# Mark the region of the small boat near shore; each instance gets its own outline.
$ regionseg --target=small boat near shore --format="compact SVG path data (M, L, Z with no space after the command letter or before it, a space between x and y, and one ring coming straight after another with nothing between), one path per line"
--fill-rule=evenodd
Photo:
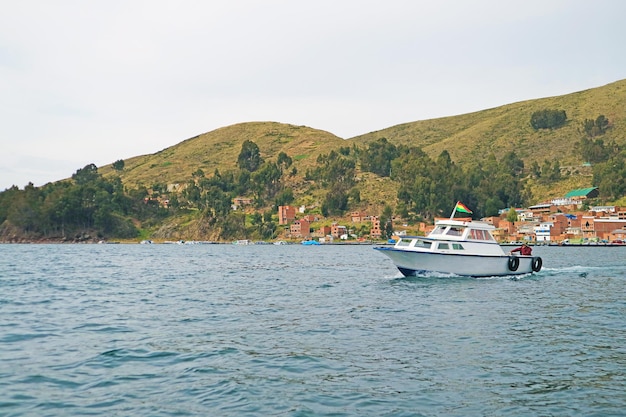
M480 277L495 276L518 275L541 271L542 265L542 260L539 256L525 255L507 255L491 234L494 226L485 222L453 220L454 210L451 218L437 221L433 230L427 237L419 236L402 236L393 247L381 246L374 248L390 258L403 275L412 276L424 273L446 273L464 276ZM464 213L468 210L462 205Z

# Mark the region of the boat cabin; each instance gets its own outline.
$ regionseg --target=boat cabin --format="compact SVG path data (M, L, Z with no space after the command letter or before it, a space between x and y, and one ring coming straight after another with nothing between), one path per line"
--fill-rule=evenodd
M494 255L502 255L503 253L498 243L491 234L491 230L495 229L493 225L487 223L471 221L467 222L463 221L448 220L437 222L435 227L431 233L426 237L418 236L404 236L396 243L395 248L401 250L437 252L442 253L452 253L465 254L486 253Z
M428 236L430 238L442 240L462 240L485 241L495 242L495 240L491 234L490 230L494 230L494 226L487 223L478 222L444 221L440 221Z

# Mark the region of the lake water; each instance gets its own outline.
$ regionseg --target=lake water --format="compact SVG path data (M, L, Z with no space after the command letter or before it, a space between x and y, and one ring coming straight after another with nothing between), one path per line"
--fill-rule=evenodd
M626 247L536 247L534 253L545 260L542 272L522 277L481 279L432 276L402 278L389 259L368 246L234 245L0 245L0 416L514 416L626 416Z

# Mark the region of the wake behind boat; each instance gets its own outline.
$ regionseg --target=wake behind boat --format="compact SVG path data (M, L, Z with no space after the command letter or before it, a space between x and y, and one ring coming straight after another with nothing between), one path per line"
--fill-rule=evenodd
M453 216L456 211L471 213L464 205L458 202L450 219L436 221L434 230L426 237L418 236L402 236L393 247L374 247L390 258L403 275L409 276L427 272L449 273L464 276L482 277L489 276L517 275L540 271L542 266L542 258L526 255L506 255L491 233L495 226L484 222L455 220Z

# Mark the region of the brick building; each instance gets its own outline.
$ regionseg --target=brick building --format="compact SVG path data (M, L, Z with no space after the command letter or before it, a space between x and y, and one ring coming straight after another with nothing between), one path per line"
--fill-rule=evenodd
M290 227L290 232L292 237L307 238L311 236L310 229L310 222L304 219L294 220Z
M347 234L347 228L344 226L338 225L337 223L333 223L331 226L331 235L336 238L340 238L342 235Z
M331 227L329 226L323 226L318 230L318 234L322 237L326 236L331 234Z
M380 238L382 235L380 220L379 216L372 216L371 218L372 226L370 232L370 237L373 238Z
M296 208L291 206L279 206L278 211L279 225L285 225L295 220Z
M357 211L351 213L351 221L354 223L359 223L368 220L368 217L366 213L365 212L361 212Z

